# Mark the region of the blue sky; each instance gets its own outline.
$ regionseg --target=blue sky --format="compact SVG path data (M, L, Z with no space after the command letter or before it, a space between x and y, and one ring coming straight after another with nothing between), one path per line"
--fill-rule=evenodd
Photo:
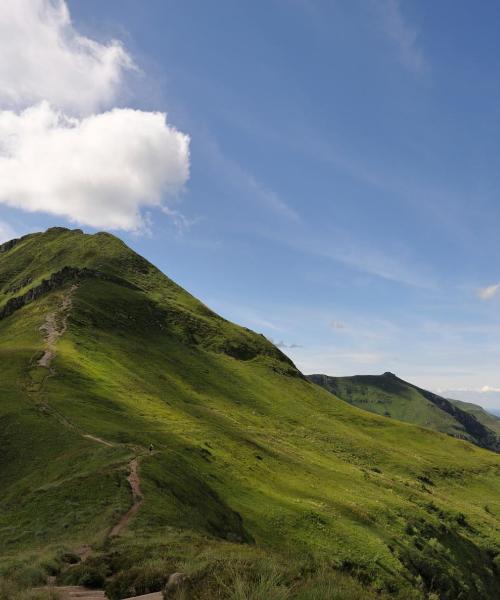
M162 199L136 205L141 222L133 224L120 220L93 221L85 207L72 213L72 188L64 182L68 207L55 209L25 200L34 190L0 189L0 230L4 238L53 225L82 226L87 231L109 228L171 277L222 315L262 333L281 345L303 371L343 375L389 371L432 390L467 390L485 406L500 407L500 287L498 230L500 218L500 177L498 145L500 130L500 7L497 2L433 1L362 0L344 1L301 0L203 1L69 0L73 31L105 46L117 38L135 67L123 67L123 81L111 100L77 109L86 116L114 108L167 113L168 124L189 137L189 177L178 173L179 190L161 182ZM19 112L35 102L19 94L1 107ZM180 152L175 130L169 129L171 147ZM50 56L40 70L51 69ZM77 202L86 203L80 189ZM39 90L35 100L46 99Z

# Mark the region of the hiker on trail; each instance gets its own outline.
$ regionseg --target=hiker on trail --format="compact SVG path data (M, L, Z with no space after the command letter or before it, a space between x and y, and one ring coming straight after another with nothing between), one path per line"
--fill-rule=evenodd
M153 446L152 442L149 446L149 453L152 454L153 450Z

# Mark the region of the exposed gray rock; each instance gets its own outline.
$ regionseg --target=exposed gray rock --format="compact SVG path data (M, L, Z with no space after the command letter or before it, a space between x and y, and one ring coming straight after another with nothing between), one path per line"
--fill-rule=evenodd
M43 279L40 284L33 287L25 293L19 296L9 299L4 306L0 308L0 319L6 318L22 307L30 303L49 292L60 287L70 282L76 282L85 279L101 279L106 281L110 281L131 289L140 289L124 279L92 269L71 267L67 266L51 275L48 279Z
M187 574L177 572L170 575L169 577L163 593L164 598L169 598L178 589L185 584L188 580Z

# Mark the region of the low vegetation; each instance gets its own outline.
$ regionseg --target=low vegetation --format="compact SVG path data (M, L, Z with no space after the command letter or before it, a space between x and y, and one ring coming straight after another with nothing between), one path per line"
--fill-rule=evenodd
M0 569L4 586L18 585L19 594L56 576L57 582L104 586L111 598L161 589L172 572L186 573L188 581L175 592L177 598L346 598L394 597L455 599L459 588L463 598L496 599L500 578L500 455L443 434L361 411L306 380L283 354L263 337L223 320L112 236L57 229L27 237L0 254L0 305L26 292L66 266L105 273L108 277L85 277L77 281L66 331L57 344L57 353L49 369L37 365L45 347L42 327L49 313L58 311L73 280L51 289L0 320L0 442L4 458L0 465ZM138 457L144 503L119 536L109 537L112 528L133 503L127 478L132 458ZM78 560L89 543L93 551L85 561Z

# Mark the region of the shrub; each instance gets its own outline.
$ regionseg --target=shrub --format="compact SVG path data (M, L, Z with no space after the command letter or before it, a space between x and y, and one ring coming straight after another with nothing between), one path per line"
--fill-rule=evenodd
M150 565L146 564L133 567L125 571L119 572L111 581L107 582L105 589L106 593L111 600L117 600L124 597L139 595L160 591L166 583L169 574L166 569L157 564Z
M67 585L83 586L94 589L101 588L104 586L107 577L109 573L107 565L104 561L88 560L73 566L66 570L59 578L60 583Z
M55 591L49 589L45 590L31 590L23 589L23 586L11 579L5 578L0 578L0 600L59 600L59 598Z

